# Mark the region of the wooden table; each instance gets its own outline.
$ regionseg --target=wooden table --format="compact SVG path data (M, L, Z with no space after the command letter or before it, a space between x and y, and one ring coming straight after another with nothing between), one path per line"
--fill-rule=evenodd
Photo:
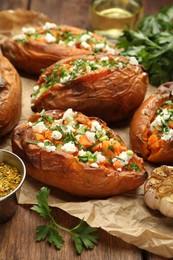
M165 258L158 256L142 250L132 245L127 243L116 237L110 235L102 230L98 230L99 238L99 244L91 251L84 251L82 256L77 256L73 247L71 239L68 234L62 232L65 242L64 247L59 251L44 242L36 243L35 240L35 227L44 223L44 221L34 212L30 210L30 205L19 205L17 212L13 218L8 222L4 224L0 224L0 260L47 260L62 259L60 260L76 259L89 260L87 259L112 260L124 259L129 260L138 260L142 259L149 260L160 260ZM29 9L45 13L47 15L59 24L63 23L84 28L89 28L87 16L88 12L89 0L34 0L0 0L0 10L14 9L17 8ZM150 14L158 11L161 6L173 4L173 0L143 0L145 9L145 14ZM60 224L70 228L77 224L79 220L58 209L54 209L53 211L56 215L56 219Z

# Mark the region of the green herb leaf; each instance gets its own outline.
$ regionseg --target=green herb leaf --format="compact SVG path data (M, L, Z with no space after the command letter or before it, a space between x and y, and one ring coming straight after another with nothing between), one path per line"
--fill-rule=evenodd
M124 30L123 35L119 37L117 44L118 47L123 49L121 52L122 55L130 57L135 55L139 62L143 65L149 76L150 83L157 86L165 82L173 81L173 64L172 60L173 54L173 25L172 21L173 17L173 6L163 8L156 14L144 17L135 31L131 30Z
M51 209L49 208L48 201L48 197L50 190L44 187L42 187L40 192L38 193L36 197L37 199L38 205L33 206L31 209L35 211L41 215L42 217L47 218L49 217L51 213Z
M72 233L72 239L74 240L76 249L79 255L80 254L81 254L83 250L83 246L88 249L93 249L95 244L97 244L98 240L98 236L95 234L91 234L96 231L96 228L91 227L86 224L82 219L79 224L74 228L70 230Z
M36 197L37 199L38 205L34 205L34 206L30 208L40 214L43 218L47 218L49 220L49 224L48 225L38 226L36 229L36 241L40 241L45 240L50 244L53 244L57 249L61 249L64 244L64 241L61 235L59 234L58 229L63 230L67 232L71 235L75 245L76 250L78 254L82 254L83 248L89 249L93 249L95 244L97 244L98 240L98 236L92 233L96 231L96 228L90 227L87 223L82 220L80 222L77 226L72 229L68 229L60 225L56 222L51 214L51 209L49 208L48 201L48 196L50 192L49 188L43 187L42 187Z

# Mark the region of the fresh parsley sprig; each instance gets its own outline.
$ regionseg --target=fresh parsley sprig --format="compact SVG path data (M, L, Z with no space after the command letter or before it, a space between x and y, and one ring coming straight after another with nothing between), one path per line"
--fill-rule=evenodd
M123 35L118 38L117 43L117 47L123 48L122 55L127 56L135 56L138 60L144 67L148 73L151 84L157 86L165 82L173 81L173 25L173 6L162 8L158 13L151 15L145 16L139 24L137 30L129 30L131 29L124 30Z
M49 188L43 187L42 187L38 194L36 195L38 205L34 205L34 206L30 208L40 214L40 216L44 218L49 220L49 224L41 226L36 227L36 241L40 241L45 240L49 243L54 245L55 247L56 248L60 250L63 246L64 244L64 240L60 234L59 234L58 230L62 230L68 232L71 236L75 246L76 250L79 255L81 254L84 248L92 250L94 246L98 241L98 237L96 233L92 233L96 231L96 228L90 227L84 220L80 220L79 224L73 228L71 229L66 228L62 226L57 223L52 215L52 209L49 207L48 202L48 196L50 192Z

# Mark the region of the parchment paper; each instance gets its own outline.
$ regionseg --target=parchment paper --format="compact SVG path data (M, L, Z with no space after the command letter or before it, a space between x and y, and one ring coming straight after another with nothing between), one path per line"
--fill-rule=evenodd
M81 219L84 218L86 222L92 226L99 227L111 234L120 238L127 242L135 245L140 248L162 256L169 258L173 257L173 219L164 217L157 211L150 210L145 204L143 200L143 186L142 186L135 191L130 192L107 199L95 200L97 199L91 200L74 197L60 190L50 187L51 191L49 199L49 205L53 207L58 207L72 215ZM43 15L26 11L18 10L7 12L8 11L0 12L0 26L1 40L4 40L3 35L10 36L14 31L12 30L17 30L26 23L33 24L39 24L49 19ZM45 185L35 180L28 176L21 189L18 195L18 204L36 204L36 195L41 187ZM38 79L32 79L21 74L22 78L22 86L23 90L22 99L22 113L20 122L25 122L32 113L30 106L31 104L30 96L32 92L33 84ZM129 128L128 124L123 126L114 128L120 135L127 145L130 147L129 138ZM11 132L7 137L0 142L0 148L11 150ZM156 88L149 86L146 97L152 93ZM150 172L154 166L147 164L145 164L147 170ZM32 13L34 19L32 19Z

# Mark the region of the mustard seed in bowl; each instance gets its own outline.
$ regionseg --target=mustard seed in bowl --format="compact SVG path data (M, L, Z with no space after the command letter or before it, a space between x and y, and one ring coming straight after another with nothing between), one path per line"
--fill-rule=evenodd
M0 162L0 197L3 197L9 194L18 187L18 186L22 179L22 176L19 171L16 167L4 162Z

